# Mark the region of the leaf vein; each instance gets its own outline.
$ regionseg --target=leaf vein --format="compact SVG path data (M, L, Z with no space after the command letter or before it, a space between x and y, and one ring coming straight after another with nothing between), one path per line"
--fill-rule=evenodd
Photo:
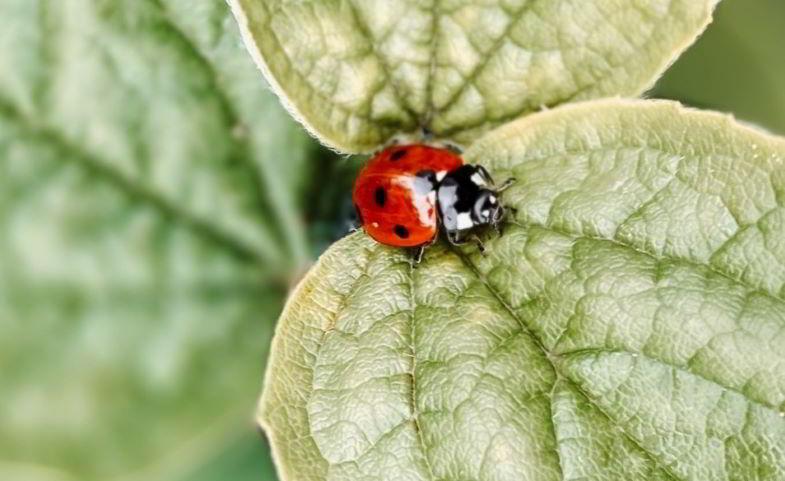
M672 369L695 377L718 387L724 390L738 395L744 398L746 402L768 411L776 415L780 414L778 407L767 403L750 398L746 393L736 388L725 385L702 374L694 371L688 368L663 359L657 358L643 352L637 352L626 349L614 348L583 348L559 353L559 357L568 357L594 353L599 354L612 354L617 353L640 357L649 361L666 366Z
M0 114L5 116L41 143L65 154L63 157L65 162L71 161L82 168L95 174L97 178L115 186L130 197L147 205L166 217L171 218L201 237L222 246L242 259L258 262L276 262L279 257L273 242L266 242L264 246L253 247L220 228L176 205L153 190L140 185L124 174L68 140L60 133L49 127L38 125L23 115L4 99L0 98Z
M419 421L419 415L417 407L416 370L417 366L416 343L416 306L414 265L412 261L409 266L408 272L409 276L409 286L410 308L411 316L410 320L411 328L410 337L412 358L410 375L411 379L411 417L416 433L417 439L423 454L423 460L431 481L436 480L431 462L430 462L427 449L423 435L422 427Z

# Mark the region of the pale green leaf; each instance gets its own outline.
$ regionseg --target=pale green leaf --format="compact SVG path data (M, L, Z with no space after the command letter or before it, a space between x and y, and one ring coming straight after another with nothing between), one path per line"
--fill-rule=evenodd
M498 181L513 175L517 180L502 199L516 209L501 238L489 233L485 257L472 248L452 249L440 243L428 250L423 264L413 267L405 251L378 245L362 234L353 234L330 249L298 288L284 312L277 330L259 416L271 439L281 473L286 480L633 480L785 480L785 141L740 126L727 116L687 110L668 102L609 100L577 104L530 116L487 135L466 152L467 161L485 164Z
M289 274L308 257L299 214L305 163L312 144L259 81L258 72L243 48L235 22L222 2L134 0L3 0L0 7L0 213L0 480L66 479L84 481L117 479L176 479L226 442L226 432L249 426L266 344Z
M708 23L717 0L500 0L478 1L343 0L335 1L229 0L243 29L246 45L293 114L326 144L348 152L372 150L397 135L418 135L425 128L437 136L466 144L491 128L523 114L570 101L615 95L635 96L648 89L667 66L696 38Z

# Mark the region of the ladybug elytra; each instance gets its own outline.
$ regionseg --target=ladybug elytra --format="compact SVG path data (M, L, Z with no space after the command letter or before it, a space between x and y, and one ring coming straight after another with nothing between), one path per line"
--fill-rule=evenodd
M361 171L354 185L353 200L360 223L367 234L380 243L391 246L418 248L417 259L423 254L421 249L435 241L441 229L449 242L457 245L473 239L483 251L483 246L476 234L477 227L490 226L499 229L505 213L497 195L512 183L512 178L497 188L489 174L482 166L463 163L462 158L451 150L417 144L390 147L375 155Z

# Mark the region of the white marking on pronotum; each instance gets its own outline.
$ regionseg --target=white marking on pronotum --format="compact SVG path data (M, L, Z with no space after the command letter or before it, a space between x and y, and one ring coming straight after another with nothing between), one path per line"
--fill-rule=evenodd
M457 219L456 226L458 230L462 230L469 229L473 227L473 223L470 214L467 212L457 214Z
M440 171L436 173L436 177L437 181L441 182L445 177L447 173L447 171Z
M481 186L485 185L485 181L482 176L478 173L474 173L471 177L470 180L477 185Z
M483 217L489 217L490 211L486 209L487 210L483 210L481 213Z

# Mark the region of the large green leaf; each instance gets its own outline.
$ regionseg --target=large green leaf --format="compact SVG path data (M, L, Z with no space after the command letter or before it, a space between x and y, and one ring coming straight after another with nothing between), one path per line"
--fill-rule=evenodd
M345 0L333 1L229 0L244 31L247 46L294 115L328 145L350 152L371 150L398 134L419 134L423 127L441 137L468 143L490 128L526 113L569 101L614 95L638 95L652 85L658 76L704 29L718 0L551 0L478 1Z
M783 480L785 471L785 141L740 126L727 116L686 110L674 103L611 100L578 104L527 117L487 135L466 152L467 160L484 164L500 180L512 175L518 180L504 195L504 203L517 208L502 237L490 236L485 257L472 248L457 250L439 244L427 251L424 263L414 268L404 251L381 246L358 232L331 247L299 287L284 312L277 330L259 416L271 439L284 479L301 481L334 479L457 480Z
M206 456L227 439L226 431L250 425L262 360L289 274L308 258L299 210L305 163L312 144L258 80L258 72L243 48L235 22L222 2L133 0L2 0L0 8L0 214L0 479L108 479L137 472L141 479L171 479Z

